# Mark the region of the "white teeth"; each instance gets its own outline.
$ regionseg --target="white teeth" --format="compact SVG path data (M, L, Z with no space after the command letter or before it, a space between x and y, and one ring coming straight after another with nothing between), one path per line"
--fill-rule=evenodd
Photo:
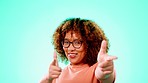
M76 56L76 54L68 54L68 56Z

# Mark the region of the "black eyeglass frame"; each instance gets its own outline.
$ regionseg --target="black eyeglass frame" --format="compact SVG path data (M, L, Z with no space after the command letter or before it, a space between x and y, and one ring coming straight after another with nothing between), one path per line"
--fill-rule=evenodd
M66 48L67 48L72 44L73 47L77 49L79 49L82 45L83 41L78 39L75 39L75 40L71 42L67 39L65 39L61 42L63 47ZM80 46L78 47L77 48L74 44L75 41L79 41L80 42ZM68 46L64 46L64 41L67 40L69 44Z

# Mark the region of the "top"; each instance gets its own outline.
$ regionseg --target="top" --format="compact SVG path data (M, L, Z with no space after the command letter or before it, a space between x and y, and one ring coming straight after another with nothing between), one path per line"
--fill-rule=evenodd
M87 64L85 64L77 66L68 65L66 68L64 68L58 78L54 79L53 79L52 83L101 83L95 76L95 70L96 68L98 63L93 64L95 65L90 66Z

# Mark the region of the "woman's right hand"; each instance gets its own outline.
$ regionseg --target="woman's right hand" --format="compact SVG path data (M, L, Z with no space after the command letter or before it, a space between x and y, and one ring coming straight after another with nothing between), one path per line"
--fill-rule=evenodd
M56 78L58 78L61 73L62 69L58 66L58 62L56 53L54 51L54 59L50 65L49 69L49 73L39 82L42 83L52 83L52 80Z
M49 80L56 79L54 78L58 78L61 73L62 69L59 67L57 57L56 52L54 52L54 59L50 65L49 70Z

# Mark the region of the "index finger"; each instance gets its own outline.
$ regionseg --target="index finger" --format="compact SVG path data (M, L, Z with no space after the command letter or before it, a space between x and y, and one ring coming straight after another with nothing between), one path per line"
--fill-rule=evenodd
M54 54L53 58L56 59L57 59L57 55L55 51L54 50Z
M107 56L106 59L108 61L115 60L119 58L116 56Z
M60 66L58 64L57 55L55 51L54 52L54 56L53 57L55 61L55 65L58 66Z
M103 40L101 44L100 51L99 50L99 55L101 55L106 54L107 46L107 41Z

